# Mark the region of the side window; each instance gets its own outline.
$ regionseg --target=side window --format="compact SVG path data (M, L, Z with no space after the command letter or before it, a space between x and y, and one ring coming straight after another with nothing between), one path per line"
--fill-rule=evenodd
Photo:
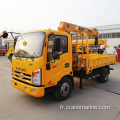
M48 43L47 56L47 60L48 62L52 60L53 59L53 55L52 50L53 46L54 36L53 35L49 37Z
M54 36L50 36L49 41L48 39L48 44L47 57L47 61L51 61L53 59L53 55L52 50L53 46L54 38L60 38L61 40L61 41L60 45L61 43L60 50L57 54L61 55L68 52L68 38L65 36L60 35L56 35Z
M60 36L56 35L55 38L60 38L61 40L60 52L57 54L63 54L68 52L68 40L66 36Z

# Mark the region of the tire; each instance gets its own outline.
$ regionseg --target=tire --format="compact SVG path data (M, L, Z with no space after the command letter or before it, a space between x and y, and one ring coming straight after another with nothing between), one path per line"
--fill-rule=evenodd
M102 68L100 73L100 77L98 78L99 82L104 83L106 83L107 82L109 77L109 73L108 68Z
M71 78L65 77L64 77L60 80L62 81L59 81L54 92L54 95L57 100L62 101L66 99L70 96L72 89L72 83L70 79Z
M5 54L2 55L5 56Z

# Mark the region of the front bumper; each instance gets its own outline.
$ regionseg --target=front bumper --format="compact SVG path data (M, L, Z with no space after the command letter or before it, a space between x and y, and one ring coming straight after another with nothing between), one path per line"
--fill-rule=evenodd
M19 81L15 80L13 78L11 79L12 84L16 88L32 96L34 96L34 97L43 97L44 96L44 87L35 87L35 86L27 85L27 84L18 81ZM32 91L32 90L34 90ZM33 92L34 91L34 92ZM36 91L36 92L35 92Z

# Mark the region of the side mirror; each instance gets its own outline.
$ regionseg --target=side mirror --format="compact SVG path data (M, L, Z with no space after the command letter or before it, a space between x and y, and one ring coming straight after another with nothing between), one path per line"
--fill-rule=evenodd
M7 38L8 37L8 33L4 33L3 36L3 38Z
M47 63L46 66L46 70L50 70L50 63Z
M53 52L59 52L60 50L60 38L55 38L53 44Z

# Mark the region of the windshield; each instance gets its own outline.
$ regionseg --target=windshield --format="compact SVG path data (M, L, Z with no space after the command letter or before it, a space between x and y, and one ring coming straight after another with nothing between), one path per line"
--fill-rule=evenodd
M16 43L14 55L17 57L26 57L24 58L30 57L34 58L36 57L40 57L42 55L44 42L46 34L43 32L33 32L35 33L30 33L24 34L19 36ZM26 45L23 45L24 42L26 42Z

